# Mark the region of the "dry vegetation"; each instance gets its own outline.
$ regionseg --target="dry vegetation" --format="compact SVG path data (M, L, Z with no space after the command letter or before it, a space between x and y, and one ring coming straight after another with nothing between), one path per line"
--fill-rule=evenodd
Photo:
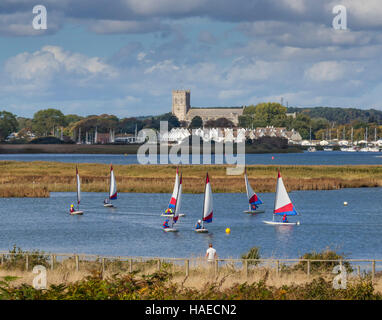
M374 165L348 166L298 166L286 165L282 166L260 165L248 165L247 170L250 182L257 192L274 192L276 181L277 167L281 170L287 190L329 190L345 188L372 187L382 186L382 166ZM48 197L50 192L62 192L75 191L75 164L58 162L34 162L0 161L0 197ZM118 188L119 192L137 192L168 193L172 192L174 176L176 165L114 165ZM245 188L243 176L230 176L226 174L227 165L184 165L180 167L183 174L184 193L202 193L204 189L204 179L207 169L211 178L213 192L245 192ZM82 191L89 192L106 192L108 188L109 176L109 165L99 164L78 164L79 170L82 182Z
M36 275L29 271L0 269L0 286L1 290L0 299L146 299L193 299L294 299L298 300L307 299L382 299L382 278L377 276L373 284L368 276L359 277L355 276L348 277L347 290L335 290L332 286L333 275L329 272L325 273L315 274L309 277L301 271L287 272L278 275L273 268L267 266L252 268L247 278L242 270L231 266L220 268L218 276L214 276L213 268L201 265L190 270L189 277L185 276L183 267L164 263L158 272L155 261L135 264L133 272L126 271L127 263L125 268L119 263L110 263L107 270L103 275L98 265L90 263L81 263L82 271L73 271L73 261L60 265L54 270L47 270L47 290L35 290L31 285Z

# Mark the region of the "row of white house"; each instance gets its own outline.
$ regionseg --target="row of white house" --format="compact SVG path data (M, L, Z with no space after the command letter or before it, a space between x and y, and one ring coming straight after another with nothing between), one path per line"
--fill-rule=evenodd
M247 139L255 140L265 136L272 137L280 137L288 139L288 143L301 144L302 139L299 133L293 129L288 131L286 128L264 127L266 128L258 128L254 129L240 128L235 129L231 128L200 128L196 129L174 128L168 132L159 135L158 137L161 142L167 142L180 143L185 139L193 135L201 137L203 141L228 142L234 142L238 143L243 142Z

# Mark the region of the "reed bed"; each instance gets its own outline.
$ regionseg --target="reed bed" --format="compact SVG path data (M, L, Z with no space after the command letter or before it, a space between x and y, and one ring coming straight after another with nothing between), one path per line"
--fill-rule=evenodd
M382 166L375 165L345 166L307 166L285 165L281 166L267 165L247 165L247 173L251 184L257 192L274 192L276 184L277 169L280 169L288 190L333 190L345 188L378 187L382 186ZM72 192L76 190L75 171L76 164L70 163L37 161L39 162L0 161L0 197L49 197L49 192ZM176 166L172 165L115 165L114 168L119 192L156 193L171 193L173 186L173 182ZM244 180L242 175L231 176L226 174L227 165L184 165L180 166L183 175L184 193L202 193L204 189L204 179L207 170L211 179L213 192L222 193L245 192ZM102 164L78 164L82 185L82 191L89 192L108 192L110 166Z

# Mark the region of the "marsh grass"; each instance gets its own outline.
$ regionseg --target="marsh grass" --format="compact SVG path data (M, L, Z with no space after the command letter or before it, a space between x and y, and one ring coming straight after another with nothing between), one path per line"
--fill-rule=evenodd
M250 182L257 192L274 192L276 185L277 168L280 168L286 186L289 191L296 190L334 190L344 188L377 187L382 186L382 166L289 166L248 165L247 170ZM76 187L75 178L75 164L58 162L34 162L0 161L0 197L49 197L49 192L74 192ZM171 193L176 165L114 165L117 183L119 192L160 193ZM226 176L227 165L182 165L184 193L202 193L204 189L204 178L207 170L211 178L213 192L228 193L245 192L245 187L242 175L236 176ZM109 165L99 164L78 164L82 185L82 192L107 192L109 181Z

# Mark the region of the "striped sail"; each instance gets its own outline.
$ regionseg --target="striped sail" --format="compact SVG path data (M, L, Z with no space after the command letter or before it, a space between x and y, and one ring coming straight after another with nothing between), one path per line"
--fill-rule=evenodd
M169 202L168 208L173 210L175 209L178 195L179 184L179 180L178 167L176 171L176 176L175 180L174 187L171 199L170 200L170 204Z
M176 223L178 221L180 209L181 202L182 190L182 175L181 173L180 178L178 192L178 196L176 205L175 212L173 219L173 223Z
M77 188L77 202L79 206L81 199L80 187L81 187L80 181L80 177L78 172L78 168L76 166L76 172Z
M297 215L297 212L294 207L289 197L283 182L280 172L278 172L278 176L276 190L276 194L274 210L274 214L279 215Z
M247 193L248 200L249 202L250 210L256 210L256 206L263 203L254 191L249 183L248 178L246 172L244 173L246 189Z
M117 188L114 173L113 168L111 165L110 180L110 187L109 196L110 200L113 200L117 199Z
M203 222L209 223L212 222L213 214L213 207L212 192L211 185L209 179L208 173L207 172L206 179L205 192L204 203L203 218Z

